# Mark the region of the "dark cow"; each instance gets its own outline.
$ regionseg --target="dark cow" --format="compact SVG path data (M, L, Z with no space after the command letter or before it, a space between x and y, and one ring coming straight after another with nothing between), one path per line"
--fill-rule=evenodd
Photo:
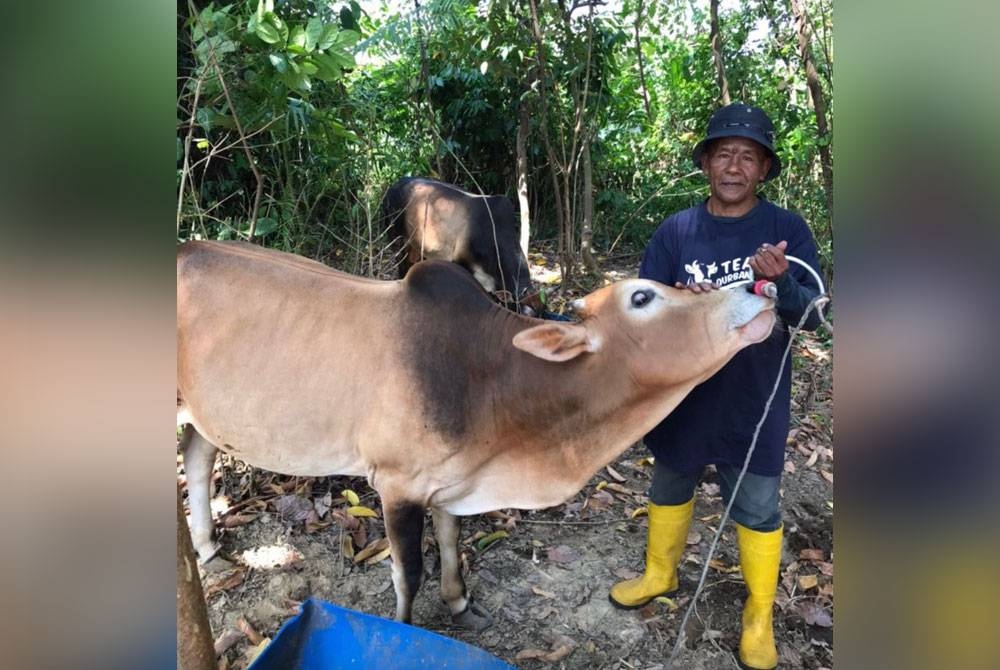
M398 275L401 279L413 265L422 260L434 259L451 261L465 267L487 291L517 312L531 285L527 261L519 246L517 235L517 217L511 202L504 196L489 196L472 194L453 185L426 178L408 177L399 180L387 189L382 202L382 219L384 228L391 228L390 235L402 242L404 252Z

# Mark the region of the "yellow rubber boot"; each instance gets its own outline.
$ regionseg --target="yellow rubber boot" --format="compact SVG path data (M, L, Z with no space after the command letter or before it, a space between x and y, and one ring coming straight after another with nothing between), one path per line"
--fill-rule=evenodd
M770 670L777 667L777 653L773 632L772 618L780 565L782 537L782 528L768 532L753 531L736 523L737 529L741 569L749 594L744 607L742 618L742 631L739 652L740 661L744 668L756 670Z
M677 566L684 548L693 513L694 497L686 503L674 506L662 506L648 503L648 518L649 522L647 543L645 573L640 577L616 583L610 591L609 598L613 605L625 609L633 609L643 606L657 596L669 595L678 589Z

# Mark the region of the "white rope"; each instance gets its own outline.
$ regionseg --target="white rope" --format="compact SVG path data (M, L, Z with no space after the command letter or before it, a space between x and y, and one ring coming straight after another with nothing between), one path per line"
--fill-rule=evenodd
M821 306L826 304L830 299L822 292L810 302L797 325L789 334L788 344L783 354L774 386L766 403L763 414L756 426L746 458L727 505L721 518L703 567L701 576L695 592L681 622L678 635L666 665L668 669L673 668L674 660L683 642L687 623L703 589L712 557L715 551L739 489L755 449L761 428L769 412L781 381L783 372L795 337L801 329L810 312L815 308L822 316Z
M804 261L792 255L785 255L786 259L803 267L812 275L819 289L819 296L826 296L827 293L825 285L821 277L813 267ZM832 333L833 329L829 322L828 322L822 309L828 300L824 301L817 301L816 307L817 313L821 321L828 331ZM729 284L721 288L724 290L731 290L745 285L754 283L753 271L751 267L751 278Z

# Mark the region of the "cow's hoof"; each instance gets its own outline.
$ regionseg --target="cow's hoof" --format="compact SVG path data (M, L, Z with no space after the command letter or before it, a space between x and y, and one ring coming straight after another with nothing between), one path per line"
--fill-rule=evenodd
M452 615L453 623L461 627L478 632L483 630L490 626L492 622L492 617L486 610L470 600L466 609L461 613Z

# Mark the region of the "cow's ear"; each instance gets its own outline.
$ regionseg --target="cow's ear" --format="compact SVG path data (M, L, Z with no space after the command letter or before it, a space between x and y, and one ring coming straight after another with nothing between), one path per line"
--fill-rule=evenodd
M513 344L517 348L541 359L557 362L567 361L585 352L595 352L599 350L599 342L588 335L586 328L576 324L563 324L551 323L532 327L518 333L513 339Z

